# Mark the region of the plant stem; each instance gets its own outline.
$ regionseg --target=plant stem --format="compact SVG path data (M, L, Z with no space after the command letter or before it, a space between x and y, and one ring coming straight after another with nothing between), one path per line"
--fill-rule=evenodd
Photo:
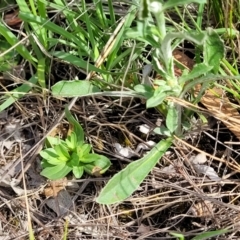
M176 110L177 108L178 116L178 126L175 132L176 136L179 136L177 137L181 136L182 132L182 123L181 125L182 119L182 106L177 104L175 104Z
M163 11L159 12L154 14L156 19L157 24L161 37L161 41L166 35L166 29L165 16Z

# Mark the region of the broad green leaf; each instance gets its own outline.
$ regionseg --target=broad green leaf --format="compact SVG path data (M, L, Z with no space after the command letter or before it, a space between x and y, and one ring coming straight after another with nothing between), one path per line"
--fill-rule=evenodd
M84 156L89 154L91 150L92 146L89 144L84 144L82 145L77 147L77 153L80 159L81 158Z
M79 158L76 152L73 152L70 159L69 164L69 166L79 166L80 162L79 163Z
M170 132L173 133L177 129L178 125L178 113L176 108L173 104L173 106L169 106L166 119L166 125Z
M67 147L63 146L67 144L59 144L55 146L54 149L59 156L59 160L60 159L63 161L68 161L70 159L70 155L69 155Z
M137 189L144 179L153 168L160 159L171 145L172 143L172 138L168 138L168 139L160 141L147 155L140 159L131 163L124 169L112 177L107 184L102 190L96 201L102 204L112 204L120 202L124 200L128 197Z
M44 169L48 167L52 167L56 165L49 164L46 159L42 159L40 165L41 163L41 168Z
M91 163L97 160L98 158L98 154L94 154L90 153L89 154L85 155L87 154L83 155L80 159L80 162L87 163Z
M48 136L46 139L46 145L50 147L54 147L56 145L60 144L64 144L64 141L61 139L57 137Z
M155 107L162 103L164 100L169 94L169 92L162 92L159 90L158 92L158 89L157 89L153 96L147 100L146 105L147 108L150 108Z
M163 10L165 10L171 8L176 7L180 5L184 5L188 4L193 3L205 4L206 2L206 0L170 0L166 1L163 5Z
M166 89L166 90L170 90L171 88L170 87L166 85L166 81L162 80L154 80L154 85L162 86L161 87L161 89L162 91L162 87Z
M77 178L81 178L84 172L84 170L83 166L74 166L72 170L75 177L75 178L79 179Z
M51 167L48 167L43 170L40 174L45 177L51 180L55 180L60 179L66 176L72 169L73 168L69 167L66 163L62 163L64 164L59 164L55 166Z
M202 240L209 239L213 237L218 236L225 233L229 232L228 230L224 229L220 230L219 230L207 232L201 234L191 239L192 240Z
M75 132L73 131L67 138L65 141L67 145L68 148L72 150L74 150L77 146L77 137Z
M59 158L59 156L55 150L56 149L50 148L46 148L48 149L43 150L40 152L40 156L48 162L49 164L56 165L60 164L64 162L63 160Z
M111 165L111 161L109 160L110 159L102 155L98 155L98 159L94 162L95 168L96 171L96 167L97 167L100 174L102 174L106 172Z
M211 70L212 70L213 67L208 65L204 63L200 63L200 64L195 65L192 70L191 72L184 76L182 76L179 78L179 82L180 84L184 84L186 82L190 80L194 80L194 78L196 78L202 75L208 74L207 73Z
M231 79L240 80L240 76L239 75L235 76L226 75L228 76L220 75L218 75L210 73L205 76L195 79L197 80L190 81L185 85L183 90L181 94L181 96L185 96L186 92L187 92L192 89L198 84L202 84L202 88L205 88L206 88L208 84L213 83L219 80L227 80ZM224 86L220 86L223 87L224 89ZM204 90L206 89L202 89Z
M153 96L154 92L154 90L152 86L149 86L144 84L141 84L134 86L134 90L139 93L143 94L147 99Z
M213 67L213 73L215 73L215 74L219 71L220 63L224 56L224 44L220 37L219 36L213 29L209 28L208 30L207 28L207 38L204 43L203 48L203 53L204 63L206 63L208 65Z
M90 81L82 80L77 80L67 81L64 80L57 82L52 88L51 87L53 96L67 97L71 97L70 98L78 96L78 97L82 97L90 93L99 92L101 91L98 87L94 86Z
M77 140L78 144L82 144L80 143L84 142L84 132L81 126L77 120L73 117L69 110L67 106L65 108L65 115L69 122L70 123L74 126L74 131L77 137Z
M83 145L81 150L82 150L83 155L85 155L89 154L92 148L93 147L89 144L85 144Z

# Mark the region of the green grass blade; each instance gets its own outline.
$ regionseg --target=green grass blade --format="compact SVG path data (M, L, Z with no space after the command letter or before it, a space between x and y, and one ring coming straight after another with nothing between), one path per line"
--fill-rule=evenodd
M110 24L113 25L117 22L116 21L114 9L112 2L112 0L108 0L108 5L110 17Z
M124 25L116 37L114 45L112 48L113 49L111 53L110 53L108 58L111 60L107 62L107 69L111 69L115 63L114 61L119 55L119 49L121 48L122 44L126 37L125 34L129 28L136 17L137 7L134 5L132 5L126 18ZM128 51L131 52L131 51L132 50Z
M33 0L29 0L29 4L34 15L37 15L37 12L34 1ZM22 2L24 2L23 0Z
M199 29L202 29L202 23L204 14L204 10L205 4L200 4L198 10L197 22L196 20L197 24L198 28L199 26Z
M98 44L95 40L95 33L93 33L91 23L91 21L87 11L85 1L82 1L82 3L83 11L85 12L83 16L84 17L84 21L86 25L88 34L89 34L89 38L91 45L93 49L93 51L94 59L92 60L96 61L99 56L100 53L98 49Z
M94 71L105 74L109 74L109 72L103 70L95 67L95 66L86 61L83 60L71 54L65 52L59 51L57 52L52 52L53 56L58 57L60 59L79 67L86 70L93 71Z
M90 54L90 51L88 47L82 43L82 41L76 37L75 36L75 35L67 31L61 27L52 22L48 21L48 19L42 18L38 16L35 16L29 13L20 12L19 15L19 17L28 22L33 22L38 23L38 24L43 26L49 30L62 36L73 42L78 45L79 48L85 52L85 53Z
M25 12L27 14L31 14L36 17L37 15L37 11L34 2L31 0L30 2L31 10L29 7L26 1L18 0L16 0L18 4L19 8L21 12ZM36 22L30 21L25 21L25 24L26 26L28 22L31 26L34 32L37 36L40 42L44 45L47 43L44 44L44 40L42 39L46 38L46 34L45 29L40 26L41 25L34 23ZM30 33L29 31L28 33Z
M221 229L223 230L220 230L208 232L203 233L191 239L192 240L202 240L209 239L213 237L218 236L220 235L228 232L229 231L225 229Z
M96 0L94 0L95 5L96 13L98 17L98 19L101 24L101 25L104 29L107 28L107 20L105 15L104 12L102 4L102 1Z
M38 82L41 87L46 88L45 74L46 60L45 58L40 58L42 59L39 59L38 63L37 74L38 78Z
M8 43L12 46L18 43L19 41L14 34L10 31L1 23L0 24L0 35L1 35L6 39ZM18 53L25 59L29 61L29 62L35 66L35 62L37 62L37 60L33 57L32 56L28 50L21 44L20 44L15 47L15 48Z
M0 112L7 108L19 99L25 95L26 95L26 93L30 91L32 87L31 84L35 84L37 83L37 79L36 77L32 77L29 81L29 83L28 84L24 84L19 87L15 89L11 92L5 94L5 95L7 98L0 106Z

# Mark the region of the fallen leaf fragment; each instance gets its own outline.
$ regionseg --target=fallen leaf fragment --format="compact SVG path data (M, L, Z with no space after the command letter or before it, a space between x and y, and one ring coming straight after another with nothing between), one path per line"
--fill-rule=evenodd
M45 188L43 192L46 197L56 197L61 190L65 189L66 185L67 187L68 181L66 178L64 178L59 180L50 181L46 188Z
M72 199L70 195L67 190L61 190L56 197L50 198L46 200L46 202L47 206L53 210L53 211L57 213L58 216L61 216L67 213L72 205Z

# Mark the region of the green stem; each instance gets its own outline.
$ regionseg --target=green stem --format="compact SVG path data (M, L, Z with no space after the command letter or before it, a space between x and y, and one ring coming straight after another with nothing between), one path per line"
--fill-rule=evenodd
M181 136L182 132L182 106L181 106L177 104L175 104L176 110L177 108L178 116L178 126L175 132L176 136L179 136L177 137Z
M161 41L166 35L166 29L165 16L163 10L162 12L155 14L154 13L156 20L157 24L161 37Z

